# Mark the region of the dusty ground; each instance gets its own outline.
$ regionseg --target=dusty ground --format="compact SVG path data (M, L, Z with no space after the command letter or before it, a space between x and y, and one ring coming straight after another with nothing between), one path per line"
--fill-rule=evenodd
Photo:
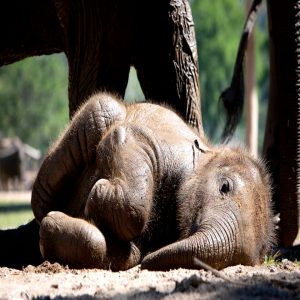
M152 272L141 270L139 266L125 272L115 272L96 270L73 270L54 264L45 263L37 267L29 266L21 271L7 268L0 268L0 299L104 299L233 299L300 299L300 264L284 259L282 263L255 267L236 266L227 268L221 272L229 279L218 278L211 273L203 270L188 270L182 269L165 272Z

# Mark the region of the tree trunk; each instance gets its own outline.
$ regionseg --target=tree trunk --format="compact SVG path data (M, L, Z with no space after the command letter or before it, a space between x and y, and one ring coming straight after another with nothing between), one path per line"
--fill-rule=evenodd
M270 89L269 104L263 152L268 162L273 176L274 200L276 212L280 212L280 222L279 243L283 246L291 246L298 232L299 220L298 212L299 208L299 179L300 171L299 167L300 159L299 130L300 120L300 93L299 88L300 76L299 72L300 62L298 57L300 49L299 43L300 1L277 1L267 0L268 10L270 46ZM294 43L297 39L297 45Z

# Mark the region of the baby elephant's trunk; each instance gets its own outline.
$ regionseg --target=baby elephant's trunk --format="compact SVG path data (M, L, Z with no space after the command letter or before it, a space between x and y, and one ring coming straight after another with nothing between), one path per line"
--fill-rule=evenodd
M197 268L194 262L194 258L197 258L209 265L217 269L221 269L234 264L240 263L249 264L245 255L242 256L241 249L242 241L237 217L232 211L222 212L222 215L218 214L218 218L215 217L207 221L203 221L198 231L191 236L167 246L157 251L146 256L142 263L142 268L154 270L168 270L174 268ZM244 262L240 259L244 256Z

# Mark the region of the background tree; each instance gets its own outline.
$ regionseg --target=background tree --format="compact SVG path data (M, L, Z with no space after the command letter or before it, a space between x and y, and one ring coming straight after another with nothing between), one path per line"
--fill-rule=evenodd
M65 125L68 119L67 86L67 67L64 55L58 55L44 56L26 59L17 63L0 68L0 130L3 136L18 136L25 142L35 147L41 149L44 153L50 142L54 140Z

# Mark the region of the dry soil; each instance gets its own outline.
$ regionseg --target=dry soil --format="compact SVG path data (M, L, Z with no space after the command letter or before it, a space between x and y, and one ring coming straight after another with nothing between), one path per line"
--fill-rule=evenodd
M220 272L227 278L221 278L214 275L209 271L179 269L166 272L152 272L145 270L141 270L139 266L124 272L115 272L92 269L93 270L76 270L56 264L44 263L37 267L29 266L21 270L5 268L0 268L0 299L104 299L247 299L300 299L300 264L286 259L280 263L253 267L237 266L227 268Z

